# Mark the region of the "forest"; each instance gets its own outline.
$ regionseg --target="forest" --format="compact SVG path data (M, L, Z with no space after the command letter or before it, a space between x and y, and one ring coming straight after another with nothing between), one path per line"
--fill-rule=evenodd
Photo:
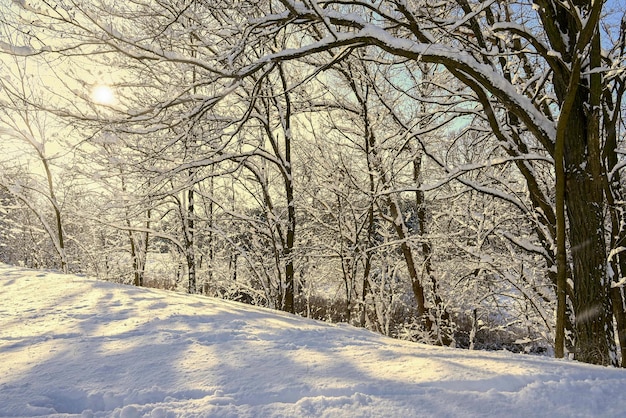
M593 364L626 366L626 189L621 177L625 166L626 6L620 1L592 0L355 0L132 0L18 0L0 3L0 262L87 275L110 281L225 298L333 322L344 322L397 338L446 346L555 355Z

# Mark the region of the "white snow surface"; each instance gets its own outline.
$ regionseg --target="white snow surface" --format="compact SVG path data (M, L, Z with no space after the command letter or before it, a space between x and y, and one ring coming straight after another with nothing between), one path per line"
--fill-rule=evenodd
M81 277L0 265L0 416L165 417L542 417L618 417L626 412L626 371L542 357L499 352L484 352L427 346L388 338L346 325L333 325L228 301L115 284Z

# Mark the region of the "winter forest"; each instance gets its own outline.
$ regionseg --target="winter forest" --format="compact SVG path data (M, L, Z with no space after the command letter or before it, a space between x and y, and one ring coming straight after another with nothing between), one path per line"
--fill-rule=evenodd
M471 349L496 349L567 357L588 363L626 367L626 183L621 178L625 166L626 6L621 0L447 0L138 0L123 2L104 0L0 0L0 263L78 273L109 281L215 296L334 322L345 322L396 338Z

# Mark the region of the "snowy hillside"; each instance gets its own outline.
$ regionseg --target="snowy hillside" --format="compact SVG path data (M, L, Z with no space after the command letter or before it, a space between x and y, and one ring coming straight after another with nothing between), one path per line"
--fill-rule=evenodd
M79 277L0 266L0 416L73 416L166 417L189 416L228 417L414 417L497 416L602 417L621 416L626 410L626 371L503 352L491 353L432 347L394 340L348 326L326 324L240 304L196 296L117 285Z

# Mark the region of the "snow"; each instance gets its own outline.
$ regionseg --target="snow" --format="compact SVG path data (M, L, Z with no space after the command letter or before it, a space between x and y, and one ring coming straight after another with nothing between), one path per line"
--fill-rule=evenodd
M2 41L0 41L0 53L6 53L11 54L17 56L29 56L35 54L35 51L30 47L25 45L21 46L13 45Z
M603 417L620 416L626 408L626 371L543 357L519 355L506 352L482 352L427 346L388 338L346 325L332 325L265 309L210 298L114 284L81 277L0 265L0 416L165 417L191 416L222 417L419 417L490 416Z
M331 19L335 18L346 22L345 25L359 30L342 33L336 32L321 39L299 48L286 48L281 51L267 55L241 70L239 76L244 77L249 75L263 67L267 63L277 61L285 61L330 50L335 47L345 47L352 44L359 45L364 42L370 45L376 45L396 56L408 57L456 68L475 80L492 94L507 102L509 107L523 110L522 115L527 118L524 122L528 125L529 130L544 144L553 143L556 136L556 124L534 106L533 102L523 94L518 92L515 86L490 66L477 60L470 54L465 51L440 43L430 34L423 31L422 35L427 38L427 42L416 42L410 39L395 36L388 30L373 24L367 23L358 17L354 17L348 25L348 17L336 12L328 11L325 16Z

